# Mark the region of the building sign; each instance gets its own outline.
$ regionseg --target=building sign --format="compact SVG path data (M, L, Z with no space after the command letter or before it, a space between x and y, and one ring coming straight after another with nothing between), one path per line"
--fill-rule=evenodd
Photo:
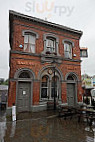
M20 65L28 65L35 66L35 64L33 62L29 61L17 61L17 64Z
M87 48L80 48L80 57L88 57L88 55Z
M95 87L95 75L93 78L93 87Z
M89 88L87 89L92 88L93 88L93 83L91 78L84 78L82 82L82 87Z

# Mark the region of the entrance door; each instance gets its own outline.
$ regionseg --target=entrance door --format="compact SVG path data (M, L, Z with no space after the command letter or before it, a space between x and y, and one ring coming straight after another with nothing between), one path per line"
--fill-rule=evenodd
M67 101L69 106L74 106L75 104L75 94L76 96L75 91L75 84L71 83L69 84L68 82L67 87Z
M27 82L19 82L18 85L18 90L17 103L17 108L18 112L27 111L29 111L29 107L30 101L29 103L30 98L29 100L31 92L30 89L31 91L31 83Z

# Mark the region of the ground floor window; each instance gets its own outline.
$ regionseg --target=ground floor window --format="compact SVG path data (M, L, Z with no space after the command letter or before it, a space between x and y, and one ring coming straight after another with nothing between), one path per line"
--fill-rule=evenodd
M44 76L42 77L41 86L41 99L52 99L54 96L54 92L56 97L59 97L59 79L56 75L54 80L54 78L53 76L51 80L49 76Z
M42 77L41 90L41 98L47 98L48 96L48 84L49 80L48 76L43 76L45 77Z

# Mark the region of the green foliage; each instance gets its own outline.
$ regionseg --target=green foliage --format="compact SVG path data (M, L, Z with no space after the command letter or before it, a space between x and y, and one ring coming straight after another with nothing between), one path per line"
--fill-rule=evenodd
M8 79L4 80L6 81L0 82L0 85L8 85Z

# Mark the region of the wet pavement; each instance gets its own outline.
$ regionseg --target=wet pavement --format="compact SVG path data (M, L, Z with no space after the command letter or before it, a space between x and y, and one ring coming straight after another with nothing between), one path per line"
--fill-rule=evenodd
M77 117L75 115L72 119L68 118L65 121L64 118L58 118L55 112L47 111L49 112L45 111L44 112L34 113L25 113L19 114L17 118L18 120L14 122L10 121L7 119L6 118L6 113L0 113L0 142L94 142L94 132L95 124L93 123L94 124L90 127L85 123L84 122L78 123Z

